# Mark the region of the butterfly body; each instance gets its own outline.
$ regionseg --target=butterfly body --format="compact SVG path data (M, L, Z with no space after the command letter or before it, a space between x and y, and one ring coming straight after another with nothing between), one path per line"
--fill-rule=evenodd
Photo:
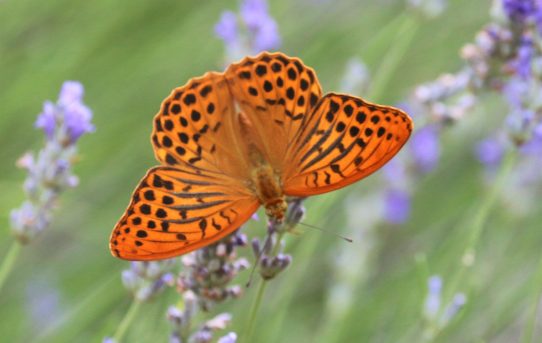
M408 139L412 130L412 122L409 116L399 109L370 103L354 96L333 93L323 94L314 70L305 66L301 60L278 53L264 52L255 57L248 57L229 66L224 73L210 72L175 89L163 102L159 112L155 117L151 140L156 157L161 165L150 169L134 191L131 202L111 234L110 249L114 256L130 260L154 260L178 256L213 243L234 232L262 206L270 218L279 221L285 217L287 206L286 197L305 197L333 191L358 181L379 169L397 153Z
M268 164L264 164L253 170L253 181L255 193L261 203L264 207L267 215L277 221L281 221L283 218L287 208L287 204L282 190L282 186L280 177L272 167Z

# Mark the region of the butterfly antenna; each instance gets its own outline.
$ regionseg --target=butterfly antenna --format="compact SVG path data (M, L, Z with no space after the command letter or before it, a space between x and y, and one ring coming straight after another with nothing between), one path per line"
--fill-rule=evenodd
M346 241L347 242L352 243L353 241L352 239L341 235L336 233L336 232L329 231L319 227L309 224L301 222L297 223L306 227L318 230L325 233L331 234Z

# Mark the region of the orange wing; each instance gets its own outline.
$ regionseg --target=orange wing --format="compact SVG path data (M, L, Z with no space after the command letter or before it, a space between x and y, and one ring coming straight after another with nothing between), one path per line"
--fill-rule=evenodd
M174 89L168 98L163 101L160 112L154 117L154 129L151 137L156 157L162 164L174 167L187 167L198 170L225 175L235 178L242 179L248 178L249 165L246 156L245 145L239 140L243 139L239 132L237 111L227 83L222 73L208 72L203 77L191 79L186 85Z
M314 71L306 66L297 58L291 58L279 53L270 53L264 52L255 57L248 57L237 63L233 64L226 70L225 75L233 96L240 109L248 118L253 136L251 138L275 169L280 170L288 169L290 161L284 159L285 155L297 132L306 125L306 114L310 113L322 96L321 88Z
M113 254L119 258L131 260L152 260L169 258L180 255L210 244L230 234L250 218L259 206L258 200L243 187L229 180L218 178L185 168L156 167L150 170L142 180L132 196L132 200L125 213L116 226L110 238L110 248Z
M295 166L289 174L284 175L284 194L295 196L306 196L324 193L344 187L369 175L380 168L398 152L410 136L412 129L412 121L407 114L396 108L372 104L352 96L332 93L324 96L312 113L307 117L306 125L300 129L294 144L289 149L286 160Z
M237 229L258 209L259 201L246 186L250 171L245 144L240 141L243 137L239 134L238 115L227 83L222 73L207 73L203 77L191 79L186 85L175 89L163 102L160 111L154 118L154 129L151 136L156 158L165 166L151 169L139 184L125 213L115 227L110 240L110 249L115 256L131 260L153 260L177 256L212 243Z

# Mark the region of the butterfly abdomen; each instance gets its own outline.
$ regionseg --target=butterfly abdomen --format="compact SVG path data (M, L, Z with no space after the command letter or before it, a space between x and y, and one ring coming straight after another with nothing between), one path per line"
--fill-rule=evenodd
M280 178L269 164L264 164L253 169L252 178L255 193L266 210L266 214L270 217L277 220L282 220L285 214L287 207L284 194L283 195Z

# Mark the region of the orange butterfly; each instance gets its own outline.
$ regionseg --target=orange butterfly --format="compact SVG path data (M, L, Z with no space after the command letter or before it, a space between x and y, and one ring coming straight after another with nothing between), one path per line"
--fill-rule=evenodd
M125 213L115 227L110 239L110 248L114 256L130 260L155 260L178 256L213 243L230 234L245 223L262 204L268 216L281 221L287 208L286 196L304 197L336 190L364 178L381 167L397 153L407 140L412 130L412 122L409 116L399 109L373 104L349 95L330 93L324 96L314 71L297 58L291 58L279 53L264 52L255 57L247 57L240 62L230 65L224 73L210 72L199 78L193 78L184 86L175 89L163 102L159 113L155 116L152 139L155 155L162 165L150 169L140 182Z

